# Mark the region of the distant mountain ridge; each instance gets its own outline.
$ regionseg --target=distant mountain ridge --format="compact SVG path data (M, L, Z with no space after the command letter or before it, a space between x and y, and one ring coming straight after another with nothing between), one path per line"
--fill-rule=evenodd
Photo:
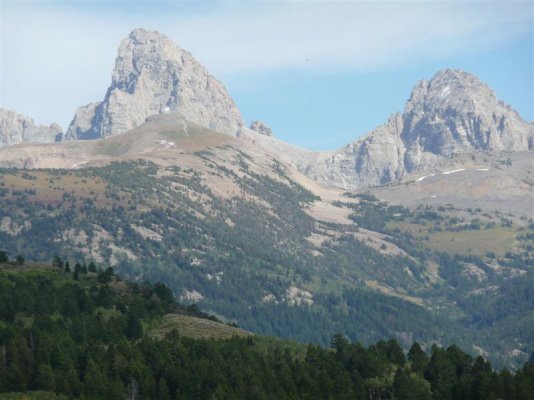
M53 142L62 136L62 128L58 125L54 123L49 126L37 125L36 126L32 118L4 108L0 108L0 146L31 142L32 143L42 143Z
M325 184L350 188L381 185L398 179L413 172L434 167L454 154L478 151L525 151L534 150L534 124L524 121L518 113L510 106L497 99L494 92L475 76L460 70L445 69L439 72L429 81L423 80L416 84L402 114L398 113L391 116L385 124L380 126L364 137L305 167L304 172L312 178Z
M336 151L316 152L297 147L272 137L272 130L261 122L253 121L249 129L235 103L222 83L216 79L188 52L175 45L169 38L158 32L135 28L119 47L111 82L103 101L89 104L78 109L66 133L62 135L61 128L54 124L49 128L33 126L33 121L25 117L15 117L7 112L0 113L0 144L100 139L125 133L141 125L151 116L159 114L176 114L200 126L253 143L267 150L277 159L292 166L319 183L349 189L378 186L399 180L412 173L458 165L451 159L453 155L484 151L534 151L534 123L524 121L515 110L498 99L492 89L473 75L460 70L446 69L439 72L430 80L421 80L414 88L403 112L394 114L383 124L365 136ZM18 149L28 158L35 152ZM24 165L38 165L33 160L23 160ZM13 161L4 160L4 164L13 165ZM46 158L46 152L39 157Z

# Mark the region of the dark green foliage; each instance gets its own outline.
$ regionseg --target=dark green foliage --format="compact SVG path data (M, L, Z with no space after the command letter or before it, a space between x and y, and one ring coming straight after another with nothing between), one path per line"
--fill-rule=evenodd
M91 261L88 266L88 272L92 273L96 273L97 271L95 263Z
M106 270L102 270L98 272L98 282L103 283L108 283L112 281L114 274L113 268L112 267L108 267Z
M134 284L117 280L111 269L105 270L106 282L99 282L98 277L79 273L79 281L72 280L71 275L55 268L36 272L0 272L0 395L0 399L17 399L17 392L27 392L30 399L58 399L62 398L107 399L141 398L146 399L364 399L433 400L441 399L460 400L500 399L507 400L528 400L534 388L534 364L528 363L514 375L505 370L498 374L482 357L474 359L455 346L445 348L433 347L430 359L417 343L412 346L407 360L396 340L381 341L367 348L357 343L352 343L343 334L336 334L331 340L332 350L309 344L304 353L274 342L267 352L262 345L262 338L236 338L225 341L188 339L173 331L160 341L144 334L143 325L153 324L169 311L190 313L204 317L195 307L185 308L175 303L168 288L161 284Z
M414 372L421 373L425 370L427 366L429 361L429 357L427 355L422 349L418 342L414 342L408 353L408 359L411 364L411 368Z

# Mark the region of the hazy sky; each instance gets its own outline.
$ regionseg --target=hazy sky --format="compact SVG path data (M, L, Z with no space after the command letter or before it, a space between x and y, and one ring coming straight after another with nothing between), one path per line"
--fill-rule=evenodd
M275 135L295 144L315 149L328 149L340 147L384 122L391 113L402 110L413 86L419 79L428 78L444 67L460 68L477 75L494 89L499 97L516 108L525 119L534 120L533 92L534 2L393 1L381 2L331 1L255 2L239 1L139 2L113 1L1 1L0 27L0 105L28 115L40 123L58 122L65 130L78 106L102 99L110 82L116 51L120 41L134 28L155 29L169 36L203 63L209 71L225 83L247 121L258 118L271 126Z

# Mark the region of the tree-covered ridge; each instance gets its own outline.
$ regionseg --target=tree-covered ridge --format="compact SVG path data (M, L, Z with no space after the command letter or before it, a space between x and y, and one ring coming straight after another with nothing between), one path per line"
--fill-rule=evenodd
M47 261L55 254L63 254L74 260L93 259L97 262L110 263L121 276L134 280L163 281L185 302L196 302L205 309L248 330L327 345L334 332L342 332L355 341L370 344L384 337L396 337L405 347L415 340L423 344L439 343L445 346L454 342L469 351L487 356L498 366L522 363L534 347L531 326L534 322L530 307L534 293L532 262L532 228L523 228L520 246L509 254L467 255L446 253L427 245L439 233L485 232L492 229L511 229L506 218L493 220L480 216L478 210L470 221L457 220L446 210L411 210L386 204L369 195L348 194L333 208L353 214L345 223L327 222L314 217L310 211L319 201L315 195L300 185L276 161L260 166L249 155L229 147L197 151L184 164L196 167L157 164L147 161L130 161L79 170L4 170L0 175L0 248L8 249L12 258L23 252L28 258ZM499 312L494 315L488 304L494 303L494 294L498 297ZM405 227L422 229L423 233L410 234Z
M195 309L183 307L175 303L169 290L162 284L151 285L119 281L110 269L98 270L92 265L68 266L56 258L55 267L14 265L0 265L0 353L0 399L24 398L19 393L29 392L28 399L134 399L379 399L480 400L484 399L529 400L534 392L534 363L527 363L515 373L503 370L497 373L483 357L473 358L454 345L447 348L434 346L426 352L416 343L405 353L395 340L380 341L368 347L349 342L344 335L335 335L331 341L331 349L310 345L304 350L259 337L235 338L228 340L196 340L180 336L179 328L158 339L148 336L149 327L156 325L166 312L196 313Z

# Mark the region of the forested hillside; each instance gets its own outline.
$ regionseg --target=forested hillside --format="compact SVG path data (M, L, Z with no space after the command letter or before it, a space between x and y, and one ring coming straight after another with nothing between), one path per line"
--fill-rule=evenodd
M53 266L28 263L21 257L9 263L0 262L0 399L122 399L126 398L161 399L421 399L465 400L478 399L529 400L534 392L534 363L526 363L518 372L496 371L481 357L474 358L454 346L444 348L435 345L424 350L415 342L406 354L395 340L382 340L368 347L353 343L340 334L332 336L330 349L313 345L305 346L254 336L235 337L225 340L189 338L181 335L180 324L163 336L155 337L150 333L160 325L168 313L214 320L193 307L185 307L175 303L170 290L161 284L140 284L120 280L110 268L103 270L92 264L67 264L57 257Z
M187 303L197 303L207 310L250 331L327 345L337 331L367 345L384 337L396 337L404 347L416 340L427 345L456 343L472 352L488 356L499 365L519 366L534 348L532 302L534 297L532 281L532 226L521 227L503 217L482 216L483 211L471 210L467 217L457 218L464 210L430 209L412 210L384 203L369 195L348 193L330 205L290 177L284 167L273 160L259 160L231 147L223 146L214 150L196 151L183 163L197 168L132 161L79 170L3 170L0 179L0 247L8 250L12 258L21 253L31 259L48 261L57 253L78 261L87 259L111 264L120 275L133 280L164 281L176 296ZM491 254L460 253L440 246L440 235L479 233L494 230L514 236L517 243L512 253L497 249ZM328 206L331 212L345 217L330 221L317 216L317 208ZM499 308L487 308L497 297Z

